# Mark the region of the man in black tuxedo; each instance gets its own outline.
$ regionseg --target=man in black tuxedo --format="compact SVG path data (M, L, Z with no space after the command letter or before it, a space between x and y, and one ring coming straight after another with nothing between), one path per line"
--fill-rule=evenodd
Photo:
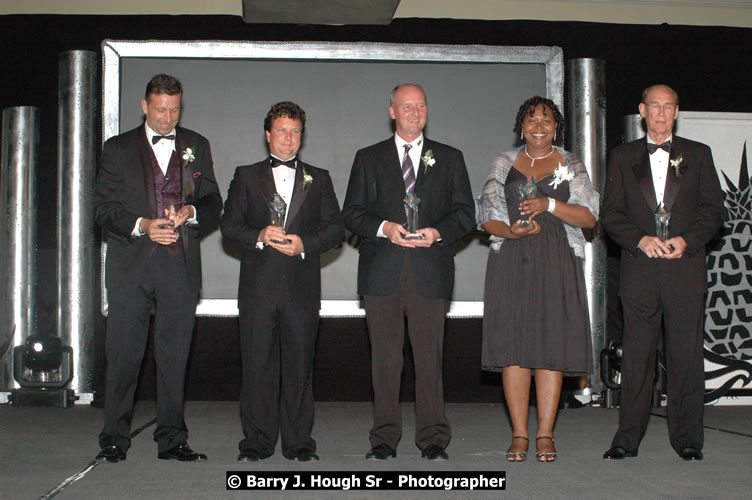
M604 455L605 460L637 456L639 444L646 430L650 412L656 362L656 350L664 321L665 329L664 343L667 365L668 425L671 445L681 458L688 460L702 460L704 375L703 356L703 334L705 295L707 287L705 246L718 231L724 220L723 196L709 146L672 135L674 122L679 113L679 99L675 91L663 84L646 88L638 108L647 125L647 137L617 147L611 153L601 221L609 235L622 249L619 291L624 309L624 321L620 424L611 446ZM671 213L668 238L664 241L657 237L655 214L661 206Z
M154 433L159 458L186 461L206 460L206 456L190 449L187 444L187 430L183 417L184 381L201 281L201 267L198 223L207 224L217 220L223 203L215 178L209 142L203 136L177 125L181 110L182 86L175 77L159 74L148 83L142 105L146 124L108 140L104 145L97 178L95 198L95 220L105 231L107 250L105 275L108 303L106 350L105 426L99 437L101 450L97 458L113 462L124 461L129 447L133 400L148 338L151 311L154 306L154 356L157 368L157 426Z
M416 375L416 443L425 459L444 460L448 458L445 449L451 437L450 427L445 415L443 398L442 361L445 318L453 288L455 243L474 226L474 204L463 156L459 150L423 137L423 129L427 120L427 104L423 89L418 85L404 84L396 87L391 94L389 113L395 124L396 135L357 152L352 169L343 210L346 228L360 237L358 276L358 291L364 298L371 348L374 401L374 424L370 432L371 449L366 455L367 459L384 459L395 456L402 430L399 398L406 316ZM418 239L411 239L405 226L406 212L403 202L407 192L420 198L419 208Z
M314 413L312 381L315 343L318 329L321 292L320 279L320 254L341 243L344 233L339 205L328 172L296 159L305 126L305 112L293 102L281 102L272 106L263 124L271 156L258 163L237 168L229 189L221 224L222 236L241 244L242 252L238 298L242 376L240 406L244 439L239 442L239 461L257 461L272 455L280 432L283 455L288 459L302 461L317 461L316 443L311 436ZM272 224L270 204L277 193L288 207L279 217L279 226Z

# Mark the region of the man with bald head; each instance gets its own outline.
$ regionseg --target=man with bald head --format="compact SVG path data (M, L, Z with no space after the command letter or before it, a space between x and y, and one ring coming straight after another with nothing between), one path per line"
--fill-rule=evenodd
M622 249L619 291L624 311L624 322L620 422L610 449L605 452L604 459L615 460L637 456L639 444L646 430L650 413L656 362L656 352L663 325L667 372L668 424L671 445L683 460L701 460L703 443L703 407L704 385L703 338L705 295L707 288L705 247L716 234L724 220L723 197L710 148L703 144L679 137L672 132L679 113L679 98L674 90L664 85L655 85L645 89L638 109L647 126L647 137L620 146L611 151L601 222L609 235ZM670 214L667 236L659 238L657 217L661 214Z
M451 431L444 411L442 372L442 360L445 318L453 288L455 243L474 226L474 204L463 156L459 150L426 138L423 133L428 115L426 97L422 87L412 84L401 84L392 91L388 112L395 125L395 136L356 152L343 209L346 228L360 237L358 276L358 293L363 295L370 340L374 397L374 423L370 433L371 450L366 454L366 459L381 460L396 456L396 448L401 436L401 413L399 400L406 318L415 367L416 403L416 445L427 460L446 460ZM407 196L419 197L417 226L408 234L405 202Z

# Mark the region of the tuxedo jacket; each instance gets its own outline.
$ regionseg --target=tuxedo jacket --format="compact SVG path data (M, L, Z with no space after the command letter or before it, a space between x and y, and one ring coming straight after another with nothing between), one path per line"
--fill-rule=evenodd
M276 301L286 286L293 303L305 307L320 307L321 290L320 277L320 254L340 244L344 236L341 213L329 173L298 160L293 191L285 225L285 232L300 236L304 247L304 256L287 256L268 246L260 250L257 246L258 236L262 229L271 224L270 202L276 190L271 164L268 159L255 164L237 167L230 186L220 227L224 237L236 242L242 247L242 255L238 296L238 307L248 307L259 301Z
M429 150L433 151L434 165L427 166L420 160L414 193L419 199L419 228L433 227L439 231L442 240L429 247L409 249L391 243L387 238L377 237L377 231L383 221L406 223L406 215L404 205L405 187L401 169L401 160L393 137L357 152L351 172L343 210L345 227L360 238L358 273L358 293L362 295L387 295L393 292L398 282L406 252L410 258L416 284L424 297L451 299L454 282L454 267L455 243L474 227L474 204L467 171L462 153L455 148L424 138L421 157Z
M134 276L134 272L147 261L154 249L154 244L147 236L133 237L131 234L139 217L148 218L165 217L157 212L151 152L144 126L140 126L132 130L111 138L105 142L101 156L95 191L95 221L103 227L108 245L107 249L105 282L107 287L116 287L124 280ZM215 177L209 142L200 134L177 126L174 155L180 155L184 202L195 207L198 223L180 228L189 285L192 292L198 292L201 284L201 264L199 238L199 225L213 222L218 219L222 206L222 200ZM192 149L194 157L192 162L184 161L182 157L187 147Z
M725 219L724 197L714 165L710 148L703 144L679 137L673 134L664 195L664 208L670 211L669 237L682 236L688 245L682 258L674 260L650 259L637 246L644 235L656 236L655 212L657 207L646 138L640 139L620 146L611 151L601 221L609 236L622 248L619 293L623 296L639 296L647 283L656 283L665 286L678 296L704 294L707 288L705 247L716 234Z

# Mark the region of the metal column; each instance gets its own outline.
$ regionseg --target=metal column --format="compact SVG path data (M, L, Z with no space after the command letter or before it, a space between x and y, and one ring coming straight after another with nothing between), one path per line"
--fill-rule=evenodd
M643 120L639 113L628 115L623 116L623 142L626 143L643 137L647 134L643 125Z
M77 393L92 393L94 361L92 348L95 331L95 270L94 266L95 246L93 214L94 185L96 168L95 160L96 90L96 53L89 51L70 51L61 53L59 57L58 146L57 249L58 279L58 332L64 344L73 347L73 378L69 386Z
M36 333L37 307L36 301L37 241L37 191L36 172L38 160L40 111L35 107L11 107L2 111L2 148L0 161L0 391L8 391L19 386L13 378L13 347L22 345L28 336Z
M567 67L568 106L567 119L567 137L570 150L577 154L586 166L591 180L596 190L603 196L606 174L606 105L605 60L585 58L569 60ZM586 245L584 266L591 328L593 373L589 378L589 393L600 393L605 389L600 377L600 352L604 348L606 316L606 249L601 227L597 225L592 240Z

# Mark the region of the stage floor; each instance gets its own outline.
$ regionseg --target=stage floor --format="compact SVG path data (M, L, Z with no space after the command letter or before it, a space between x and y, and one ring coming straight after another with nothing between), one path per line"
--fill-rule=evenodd
M617 426L618 410L595 408L567 409L560 411L555 434L560 460L550 464L536 463L532 452L525 463L508 463L503 457L510 440L510 429L504 405L481 404L448 404L447 414L453 429L448 461L435 463L423 460L414 444L414 404L403 403L404 434L395 458L383 462L365 461L372 408L369 403L317 403L314 436L318 443L319 462L303 464L284 459L278 451L273 457L253 464L236 462L237 444L241 436L237 402L187 402L186 421L190 431L190 446L210 457L206 463L186 463L158 460L152 436L155 405L149 401L137 404L133 429L144 428L134 438L126 461L116 464L94 462L98 450L97 437L102 425L102 409L81 405L66 409L0 407L0 497L4 499L58 498L63 499L148 499L289 498L498 498L502 497L531 498L626 499L641 498L749 498L752 485L752 406L705 407L705 461L687 463L678 458L669 445L664 408L656 409L637 458L610 462L601 459ZM322 471L367 472L382 471L506 471L506 491L443 492L439 491L227 491L224 481L228 470L304 473ZM535 408L531 410L531 434L534 430Z

